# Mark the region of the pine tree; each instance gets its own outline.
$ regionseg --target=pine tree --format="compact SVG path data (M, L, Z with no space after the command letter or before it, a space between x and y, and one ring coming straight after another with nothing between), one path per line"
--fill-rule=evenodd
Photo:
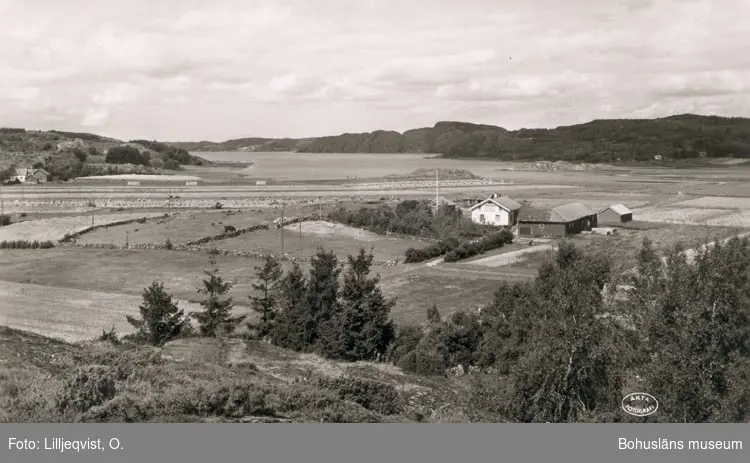
M143 302L139 307L141 318L137 319L131 316L125 316L128 322L137 329L136 338L153 345L160 346L179 335L187 323L183 310L179 309L172 299L171 295L166 292L162 282L154 281L150 287L143 290Z
M338 314L340 307L338 301L339 285L339 278L341 270L337 256L331 251L327 251L319 247L316 254L310 261L311 266L307 283L305 301L307 314L303 328L302 337L305 346L315 346L319 341L321 334L321 329Z
M395 302L384 297L379 286L379 276L370 277L373 255L361 248L357 256L347 256L348 267L344 276L344 283L341 293L341 310L324 324L322 331L322 336L319 345L320 353L328 357L351 361L368 360L375 360L385 353L389 345L394 340L394 327L389 314Z
M233 306L232 298L226 295L231 287L231 283L224 280L218 273L214 253L210 253L209 262L212 268L203 272L209 277L203 281L203 288L198 288L198 293L205 295L205 299L199 303L205 308L200 312L194 312L190 314L198 322L200 332L203 336L216 337L221 334L231 334L246 317L245 315L233 317L231 314Z
M249 296L251 303L251 308L261 315L258 323L254 325L259 338L266 338L272 331L277 309L279 296L279 285L283 272L280 262L274 256L266 256L262 267L255 267L257 281L252 284L252 288L259 294Z
M271 331L271 338L273 343L279 346L298 351L305 351L312 347L306 344L305 335L307 328L312 322L306 303L307 282L299 264L294 263L292 267L281 280L279 286L279 310Z
M434 304L429 307L426 314L428 322L431 325L439 324L442 319L439 311L436 305Z

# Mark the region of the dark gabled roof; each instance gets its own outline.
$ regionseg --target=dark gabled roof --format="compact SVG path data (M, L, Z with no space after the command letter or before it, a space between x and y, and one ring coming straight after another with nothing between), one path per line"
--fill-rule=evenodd
M547 209L534 208L530 207L524 207L519 214L518 220L521 222L554 222L557 220L553 220L551 216L551 210Z
M561 222L570 222L587 216L596 215L595 211L589 207L581 203L570 203L568 204L561 205L552 209L552 214L558 217Z
M519 215L519 221L525 222L569 223L587 216L596 215L595 211L581 203L570 203L550 209L524 208Z

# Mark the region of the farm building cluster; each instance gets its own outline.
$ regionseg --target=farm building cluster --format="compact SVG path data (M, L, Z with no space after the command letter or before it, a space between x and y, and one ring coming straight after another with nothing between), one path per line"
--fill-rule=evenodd
M31 183L35 184L47 182L50 175L46 170L39 168L15 168L15 172L9 181L23 183Z
M608 227L620 225L633 220L633 212L623 204L613 204L599 211L579 202L574 202L544 209L524 205L508 197L497 194L492 194L488 198L479 201L468 208L472 221L478 223L499 226L511 227L518 236L529 237L563 237L583 232L596 231L598 227Z

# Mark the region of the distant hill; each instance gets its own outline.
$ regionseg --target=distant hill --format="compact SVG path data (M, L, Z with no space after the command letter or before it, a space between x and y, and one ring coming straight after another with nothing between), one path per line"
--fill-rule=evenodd
M0 128L0 181L5 181L11 174L12 167L26 168L41 167L48 171L53 179L64 180L80 176L138 172L143 173L157 172L161 170L176 170L185 165L202 165L209 162L201 158L190 154L187 150L167 144L154 141L140 140L124 141L89 133L54 131L28 130L21 128ZM121 152L119 156L106 156L117 151ZM131 163L131 159L137 159L137 163Z
M341 135L302 139L245 138L218 142L172 143L172 145L195 151L287 151L329 153L431 153L453 158L480 158L504 160L554 160L597 162L612 162L653 161L656 155L666 159L678 159L708 157L727 157L750 158L750 119L685 114L656 119L605 119L551 129L523 129L511 131L498 126L449 121L439 122L432 127L412 129L403 133L379 130L363 133L346 133Z

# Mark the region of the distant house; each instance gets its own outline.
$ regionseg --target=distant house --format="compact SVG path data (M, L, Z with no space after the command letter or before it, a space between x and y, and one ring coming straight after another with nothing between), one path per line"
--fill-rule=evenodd
M17 181L22 183L26 182L26 178L29 173L30 173L30 169L24 168L16 168L13 176L12 176L10 180L13 181Z
M598 213L598 224L603 225L614 225L629 222L633 220L633 211L622 204L616 204L608 207Z
M532 237L563 237L584 231L588 231L597 226L597 213L586 205L579 203L570 203L550 209L544 209L524 208L519 216L518 223L518 235Z
M40 168L38 169L33 169L27 172L25 179L25 183L46 183L50 175L46 170Z
M501 226L512 226L516 225L521 208L521 204L508 197L502 196L498 194L493 194L488 198L474 205L470 209L471 217L473 222L483 224Z
M457 205L456 203L443 197L441 197L438 199L440 207L446 210L451 209L456 209ZM431 208L435 208L439 205L434 198L429 199L429 204Z

